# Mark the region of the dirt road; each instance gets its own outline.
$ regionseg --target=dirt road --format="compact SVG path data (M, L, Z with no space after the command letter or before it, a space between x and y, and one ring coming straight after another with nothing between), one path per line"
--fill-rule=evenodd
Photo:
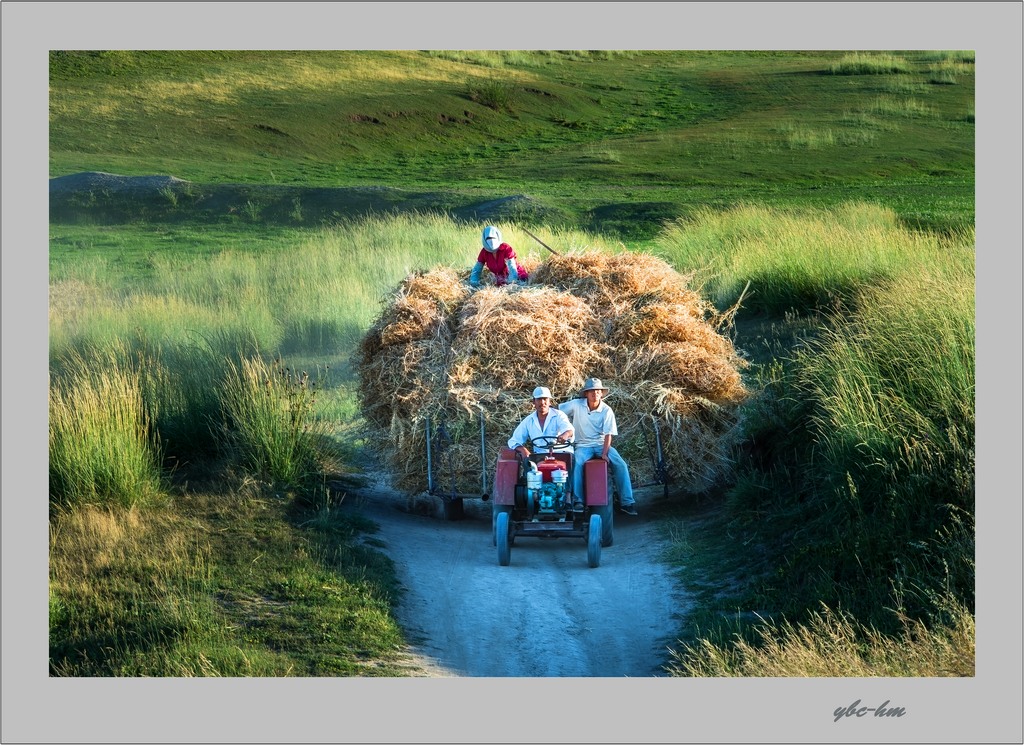
M689 601L658 556L663 544L653 524L642 517L616 516L614 545L603 549L599 568L588 568L586 544L581 538L544 539L520 536L513 545L510 566L500 567L492 541L490 504L466 499L466 519L446 522L435 510L431 515L411 508L405 496L386 491L360 492L353 505L382 527L376 536L395 563L406 591L397 615L413 645L412 652L422 675L449 677L648 677L665 675L662 665L668 660L667 645L672 642Z

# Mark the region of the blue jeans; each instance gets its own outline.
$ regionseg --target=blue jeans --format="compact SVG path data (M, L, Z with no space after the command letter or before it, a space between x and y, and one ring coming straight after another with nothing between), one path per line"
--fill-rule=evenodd
M609 468L612 481L619 495L621 505L627 506L635 503L627 464L614 447L610 447L608 453ZM583 499L583 484L584 464L594 456L600 456L604 445L575 445L573 480L574 494Z

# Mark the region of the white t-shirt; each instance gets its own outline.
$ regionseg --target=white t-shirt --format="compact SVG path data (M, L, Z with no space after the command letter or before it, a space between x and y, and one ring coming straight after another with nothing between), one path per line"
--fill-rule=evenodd
M568 415L576 432L575 441L576 446L596 446L603 445L605 435L618 435L614 411L602 400L594 411L590 410L586 399L577 398L559 404L558 409Z
M525 445L532 450L534 446L532 442L534 438L545 436L553 438L568 430L572 430L573 426L566 415L557 408L550 408L543 427L540 423L536 411L527 416L517 427L508 443L508 447L513 449L519 445ZM572 447L568 445L555 447L560 452L572 452Z

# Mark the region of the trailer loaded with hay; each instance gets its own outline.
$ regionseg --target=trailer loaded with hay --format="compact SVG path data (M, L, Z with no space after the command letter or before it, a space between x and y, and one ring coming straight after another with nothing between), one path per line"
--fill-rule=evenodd
M579 252L553 256L538 264L527 261L530 277L527 285L468 287L468 274L444 266L409 274L384 302L381 313L363 337L354 358L359 377L359 407L395 488L412 495L425 492L442 500L446 517L460 518L465 498L489 499L497 460L517 424L532 410L531 392L539 385L550 388L556 404L576 395L587 377L601 377L612 390L606 401L615 411L619 432L613 443L629 464L635 487L661 485L665 495L700 492L727 469L730 438L737 428L739 407L748 395L740 372L745 363L724 331L732 314L719 312L690 286L690 280L661 259L644 253Z

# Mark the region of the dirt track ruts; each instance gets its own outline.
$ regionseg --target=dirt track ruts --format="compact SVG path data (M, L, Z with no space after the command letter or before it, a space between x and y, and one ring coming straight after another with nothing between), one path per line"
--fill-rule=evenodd
M466 518L455 522L409 509L407 497L388 491L362 491L345 507L359 510L381 526L376 535L395 564L405 591L396 614L413 646L410 650L414 674L447 677L664 677L668 653L689 601L669 567L658 558L664 544L654 523L643 517L616 516L614 545L603 549L599 568L588 568L586 544L581 538L516 538L509 566L500 567L492 541L490 503L466 499Z

